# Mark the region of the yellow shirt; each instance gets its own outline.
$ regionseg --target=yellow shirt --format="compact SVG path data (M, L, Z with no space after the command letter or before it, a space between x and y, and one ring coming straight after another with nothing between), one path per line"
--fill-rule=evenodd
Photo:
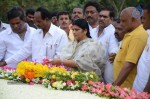
M140 26L136 28L136 29L129 33L125 34L125 35L120 48L118 52L114 61L114 80L116 80L119 75L119 74L123 67L125 62L130 62L136 64L137 64L137 63L144 48L146 44L148 36L147 32L145 31L142 25L140 25ZM128 76L127 78L121 86L122 87L132 88L133 83L136 73L136 67L138 66L135 66Z

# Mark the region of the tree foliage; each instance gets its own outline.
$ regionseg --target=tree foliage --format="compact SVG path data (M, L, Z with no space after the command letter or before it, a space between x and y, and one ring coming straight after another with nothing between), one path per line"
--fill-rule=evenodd
M4 21L6 21L7 18L6 17L8 11L14 6L21 6L24 10L28 8L32 8L36 9L36 8L41 6L45 7L51 11L67 10L67 11L71 12L73 8L73 7L78 6L79 6L83 7L86 2L90 0L0 0L0 19ZM116 13L117 18L118 17L122 9L128 6L136 6L140 4L150 3L150 0L94 0L100 3L100 5L104 6L108 6L113 8Z

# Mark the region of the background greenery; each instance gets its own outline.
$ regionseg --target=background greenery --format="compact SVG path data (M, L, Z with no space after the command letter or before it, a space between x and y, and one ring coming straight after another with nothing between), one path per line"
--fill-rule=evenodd
M32 8L36 9L38 7L42 6L47 8L51 11L67 10L68 11L71 13L71 12L73 8L73 7L78 6L79 6L83 7L86 2L90 0L0 0L0 19L5 22L7 22L7 20L6 16L8 11L14 6L21 6L24 10L28 8ZM122 9L128 6L138 6L140 4L150 3L150 0L94 0L98 2L103 6L106 6L113 7L116 13L117 18L118 17L120 12L121 12Z

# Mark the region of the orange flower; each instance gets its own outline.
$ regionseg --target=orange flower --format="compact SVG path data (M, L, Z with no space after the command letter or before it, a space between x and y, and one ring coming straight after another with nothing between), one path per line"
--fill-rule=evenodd
M32 79L35 77L35 74L33 70L25 70L25 74L24 72L25 76L25 78L27 78L31 80Z
M94 83L94 82L90 80L89 79L88 84L93 85Z

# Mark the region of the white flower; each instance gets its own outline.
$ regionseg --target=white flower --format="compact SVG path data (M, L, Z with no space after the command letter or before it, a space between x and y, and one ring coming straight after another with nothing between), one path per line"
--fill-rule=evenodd
M39 82L39 78L36 78L32 79L33 82L38 83Z
M8 77L8 74L6 72L5 76Z
M0 75L0 77L4 78L5 74L4 76L4 72L3 71Z
M52 89L52 88L50 84L50 82L48 85L48 89Z

